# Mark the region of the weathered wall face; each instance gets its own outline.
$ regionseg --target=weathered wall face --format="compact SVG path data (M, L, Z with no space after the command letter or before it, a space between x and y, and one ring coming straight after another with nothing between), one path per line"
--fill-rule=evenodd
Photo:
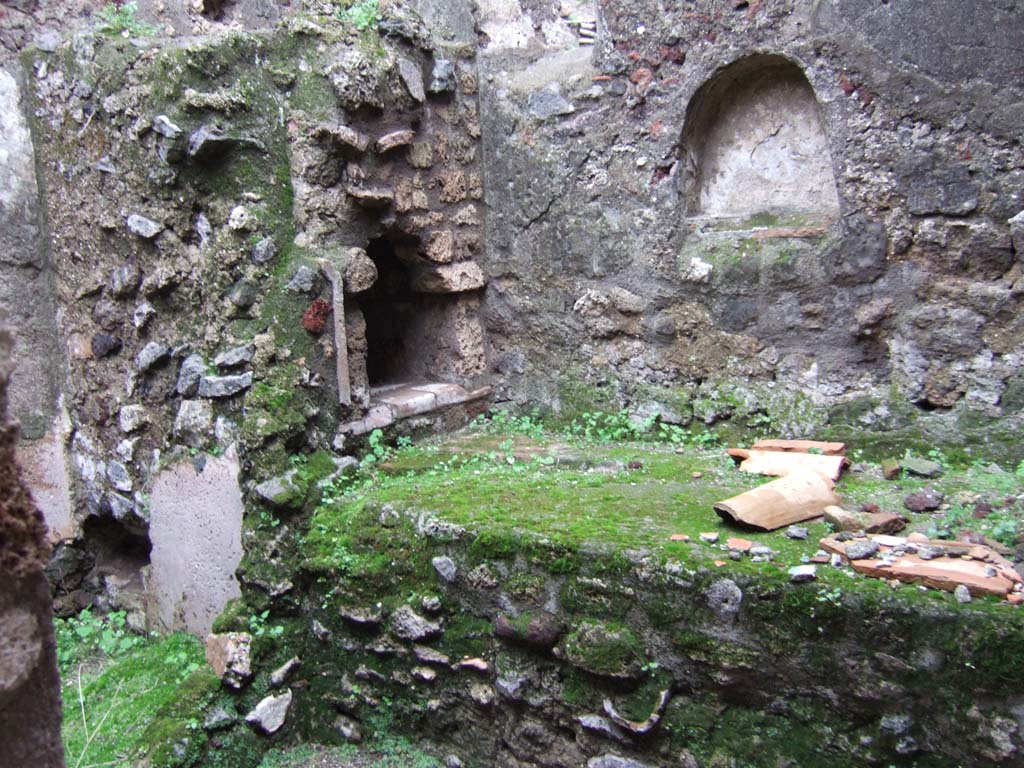
M456 423L482 394L487 373L479 308L485 277L477 261L483 240L477 87L470 46L434 38L418 17L399 8L384 14L380 27L361 30L330 13L295 15L268 31L203 37L181 45L153 36L126 37L92 29L25 52L49 236L60 351L70 372L62 388L75 502L62 528L82 531L78 545L61 547L54 567L62 611L76 610L99 593L103 604L127 609L132 623L205 632L226 601L235 594L243 528L251 560L260 564L275 546L279 512L253 488L289 472L308 454L401 419L432 411L411 426ZM410 392L380 389L397 383L428 387ZM400 366L388 366L391 346L402 349ZM196 546L178 546L185 530ZM256 569L242 567L243 587Z
M952 56L937 30L966 13L957 2L913 11L906 5L705 2L683 4L601 3L595 47L576 48L553 30L573 28L549 6L520 6L534 31L526 42L491 36L480 53L487 200L490 212L485 264L492 281L485 304L492 358L510 399L571 407L630 403L644 411L709 423L734 415L770 417L776 430L892 431L907 438L926 430L951 443L998 418L1008 427L1021 418L1021 259L1012 247L1009 219L1021 210L1022 150L1008 117L1022 109L1016 63L998 67L972 41L988 27L1011 49L1020 49L1021 20L998 2L974 4ZM751 56L781 56L809 83L824 132L798 142L814 156L789 166L818 180L793 186L821 190L822 208L838 217L771 215L772 191L759 186L704 200L769 214L731 223L724 231L687 217L687 183L701 168L688 166L687 134L703 86ZM757 98L790 115L792 94L760 84L756 67L736 87L758 91L742 133L755 143L754 125L775 131L769 115L756 115ZM482 29L510 12L483 5ZM809 128L807 92L802 90L800 127ZM829 171L834 175L837 201L830 201ZM908 14L928 17L921 25L908 23ZM740 378L735 388L718 383Z
M36 765L63 768L64 762L60 732L61 708L49 589L43 570L49 555L45 524L21 478L15 459L15 448L19 435L19 426L8 418L7 386L13 367L11 352L13 337L8 329L0 327L0 719L6 734L0 766Z
M141 23L151 26L157 34L166 37L208 34L229 27L237 29L256 29L268 27L281 18L283 13L326 6L324 0L176 0L169 2L158 0L136 0L137 13L133 16ZM10 57L30 45L52 50L60 44L61 37L76 29L104 23L100 12L108 3L91 0L7 0L0 9L0 61Z
M19 448L19 456L54 539L75 534L76 527L72 515L66 452L67 426L58 398L64 382L65 368L57 340L55 316L57 312L43 207L36 178L35 154L27 116L27 104L20 73L16 68L0 69L0 322L18 328L20 342L14 354L14 371L11 378L11 413L22 425L23 440Z

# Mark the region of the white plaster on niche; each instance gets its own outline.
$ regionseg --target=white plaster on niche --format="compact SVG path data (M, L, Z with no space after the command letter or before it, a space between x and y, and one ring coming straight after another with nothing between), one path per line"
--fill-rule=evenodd
M819 218L833 218L840 210L832 163L815 96L805 77L796 66L778 57L765 57L736 64L703 88L694 101L696 108L688 115L687 140L691 178L689 194L689 215L713 217L743 217L763 213L781 214L817 214Z
M207 456L200 472L191 460L185 460L161 472L155 480L151 494L149 535L152 543L150 572L148 578L148 622L152 628L164 630L186 630L202 637L209 633L213 622L230 599L240 596L240 588L234 573L242 557L241 528L244 509L238 481L239 465L235 450L232 446L222 457Z

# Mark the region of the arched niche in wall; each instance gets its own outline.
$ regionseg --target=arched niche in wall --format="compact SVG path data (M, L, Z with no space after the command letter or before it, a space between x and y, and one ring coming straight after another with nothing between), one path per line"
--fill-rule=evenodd
M767 224L820 224L837 217L839 206L831 158L815 95L800 67L778 55L756 55L740 60L720 71L696 92L687 109L682 148L684 165L683 184L687 217L732 221L741 229L744 222Z

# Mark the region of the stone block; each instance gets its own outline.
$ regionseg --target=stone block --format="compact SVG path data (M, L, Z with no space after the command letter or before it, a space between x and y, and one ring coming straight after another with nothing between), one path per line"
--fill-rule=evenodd
M175 419L174 428L175 437L187 445L198 448L205 444L210 438L213 428L213 411L211 403L205 400L183 400L180 405Z
M397 131L393 131L378 138L375 146L378 153L385 153L397 148L410 145L415 137L415 130L407 129Z
M455 203L463 201L467 198L467 183L466 174L460 170L450 170L438 173L437 180L441 187L440 200L445 203Z
M384 188L367 188L350 186L346 190L346 192L356 204L363 208L372 209L386 208L394 202L394 195L392 191Z
M408 155L409 162L412 167L420 169L426 169L432 167L434 160L433 146L431 142L427 141L414 142L409 148Z
M410 96L417 102L423 102L426 98L422 73L418 64L406 58L400 58L398 61L398 70L401 78Z
M360 293L371 288L378 278L378 272L375 264L363 248L349 248L346 253L347 261L344 271L343 279L344 291L348 293Z
M412 290L424 293L455 293L482 289L486 283L486 279L482 269L474 262L460 262L452 264L442 265L421 271L412 281Z
M290 689L280 696L268 696L261 700L257 705L245 718L246 722L254 725L268 735L276 732L284 725L293 697L292 691Z
M212 667L214 672L224 683L233 688L240 689L252 675L251 660L251 652L252 636L248 633L231 632L220 634L211 634L207 636L205 653L207 661Z
M185 630L203 636L210 632L214 620L223 610L229 600L241 595L235 573L242 556L241 528L244 507L238 482L239 464L233 448L220 457L207 456L202 463L187 458L161 471L154 480L150 494L149 532L152 543L147 618L151 628L167 631ZM240 683L247 669L240 661L233 667L236 681ZM242 658L233 652L224 658Z
M452 232L448 230L443 230L428 233L425 254L426 258L434 263L447 264L453 261L454 257L454 238Z

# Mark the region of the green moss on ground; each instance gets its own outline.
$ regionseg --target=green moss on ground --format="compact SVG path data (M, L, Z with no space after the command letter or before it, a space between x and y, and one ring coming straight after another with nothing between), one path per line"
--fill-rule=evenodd
M64 713L62 733L69 765L118 765L147 756L151 767L185 765L191 757L197 756L207 740L201 725L203 707L215 696L220 681L204 668L202 647L196 637L180 633L151 641L125 655L102 664L98 669L75 671L64 677L62 691Z
M315 744L278 748L268 751L257 768L439 768L442 764L439 760L411 744L408 740L390 734L365 745L328 746Z
M334 502L316 510L304 543L307 563L318 569L345 568L365 573L383 569L388 558L378 557L377 566L367 571L365 557L352 549L355 530L367 545L379 546L386 537L371 516L385 506L428 514L468 530L473 536L468 550L474 562L515 561L521 557L553 574L575 574L583 560L626 572L633 566L626 554L632 551L737 578L758 578L769 584L785 584L787 568L818 551L818 541L831 531L819 520L800 524L809 530L807 540L789 539L783 530L769 532L745 531L722 521L713 511L714 503L771 480L738 471L722 449L648 442L606 442L578 439L531 428L532 435L498 434L479 427L398 451ZM959 469L948 460L943 476L933 481L906 476L895 482L883 480L878 466L843 476L835 488L850 509L870 502L910 517L912 528L938 535L952 535L965 527L990 532L998 525L1008 543L1024 527L1020 505L995 512L990 523L970 517L974 498L997 499L1024 494L1024 475L980 463ZM947 512L919 514L906 512L902 502L908 493L930 486L944 491L953 506ZM615 618L627 608L606 597L570 585L562 596L597 615ZM876 580L850 577L839 569L819 568L818 587L871 592L889 588ZM726 540L734 535L771 548L776 555L770 564L728 559ZM901 598L914 603L936 599L935 593L909 588L898 591ZM702 544L698 537L705 531L719 534L717 544ZM672 534L687 534L691 541L670 541ZM580 555L595 548L602 556ZM975 608L995 601L977 600Z

